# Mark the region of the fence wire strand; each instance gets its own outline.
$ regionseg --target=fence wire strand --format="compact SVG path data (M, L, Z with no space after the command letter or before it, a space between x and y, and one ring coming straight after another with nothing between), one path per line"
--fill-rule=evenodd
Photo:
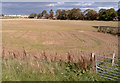
M114 80L115 81L120 80L120 73L119 75L120 69L119 71L120 65L114 63L114 64L111 63L107 61L108 62L105 61L97 60L98 57L107 59L111 60L120 61L120 59L108 57L100 56L101 55L96 55L95 62L96 60L96 73L97 73L102 77L109 80ZM109 65L108 66L108 64L109 64Z

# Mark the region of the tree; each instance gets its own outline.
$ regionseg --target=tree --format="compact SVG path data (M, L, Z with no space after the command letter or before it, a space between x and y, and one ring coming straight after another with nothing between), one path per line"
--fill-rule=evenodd
M42 16L45 16L47 13L47 11L45 10L42 11Z
M2 16L3 18L4 14L0 14L0 16Z
M70 21L69 15L71 10L67 10L66 13L68 21L69 19Z
M82 12L81 13L81 9L77 8L78 9L74 8L73 9L69 11L68 18L71 20L80 20L81 19L82 20L84 16Z
M59 15L58 18L58 19L65 20L67 19L67 14L66 13L67 11L66 10L62 10Z
M42 14L41 13L37 15L37 17L38 19L42 17Z
M4 14L1 15L4 16Z
M117 10L118 19L120 22L120 9Z
M48 14L46 14L45 17L47 19L51 16Z
M117 16L117 12L112 8L110 9L100 9L99 12L99 19L102 20L112 20Z
M112 8L110 9L108 9L107 12L108 17L107 20L112 20L117 16L117 12Z
M61 10L59 9L57 10L56 11L56 16L58 20L59 18L59 14L60 16Z
M99 12L99 20L107 20L108 16L107 18L108 14L107 16L107 10L105 9L100 9Z
M87 20L96 20L98 16L97 11L92 10L88 9L84 11L86 21Z
M74 8L71 10L66 10L68 11L64 10L60 10L60 9L56 11L57 20L58 19L65 20L69 19L67 20L80 20L81 18L81 21L84 17L83 12L82 14L81 9L77 8L78 9Z
M35 13L33 13L29 15L29 18L34 18L38 15Z
M54 13L52 9L51 9L49 13L50 13L50 18L53 19L53 17Z

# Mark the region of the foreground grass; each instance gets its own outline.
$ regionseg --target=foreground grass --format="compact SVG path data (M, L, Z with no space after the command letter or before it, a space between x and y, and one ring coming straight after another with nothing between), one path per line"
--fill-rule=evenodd
M5 81L102 81L100 80L104 81L106 79L101 78L101 77L94 73L90 73L92 72L88 68L84 70L78 69L76 65L78 64L76 63L60 62L46 62L48 61L37 62L39 64L36 64L36 61L31 65L27 65L28 63L21 61L18 62L18 61L14 59L14 60L9 61L5 61L7 62L5 66L5 64L3 64L3 73L2 77L3 76L2 80ZM21 65L18 64L20 63Z
M54 74L54 75L50 73L40 73L29 71L28 73L20 72L22 73L14 74L14 75L12 74L16 72L13 72L4 78L3 76L3 81L103 81L103 79L102 79L98 76L96 74L92 75L87 73L77 76L75 76L77 75L71 72L68 76L67 74L69 73L65 72L67 73L63 75L61 74Z

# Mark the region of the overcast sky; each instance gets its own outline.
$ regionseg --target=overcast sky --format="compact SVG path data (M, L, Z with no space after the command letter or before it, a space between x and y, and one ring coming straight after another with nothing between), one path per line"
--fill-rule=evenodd
M54 13L57 9L62 9L69 10L75 8L79 8L83 11L87 9L92 9L98 11L102 8L107 9L114 8L116 11L118 8L118 2L3 2L2 5L2 10L3 14L24 14L37 13L37 14L42 12L43 10L47 10L48 14L49 12L50 11L48 10L53 9Z
M5 2L60 2L58 1L65 2L119 2L120 0L0 0L0 1Z

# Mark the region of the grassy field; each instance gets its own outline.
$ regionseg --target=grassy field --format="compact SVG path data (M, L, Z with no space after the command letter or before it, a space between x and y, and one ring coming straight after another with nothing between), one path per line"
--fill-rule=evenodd
M68 20L64 21L56 20L47 20L27 19L6 19L2 20L2 27L3 25L2 31L3 41L3 46L5 50L5 62L3 65L4 70L3 71L3 80L42 80L50 81L48 80L69 81L88 80L100 80L99 76L97 77L95 73L92 77L90 73L89 74L87 69L89 69L90 68L86 67L85 72L80 70L80 72L75 65L78 61L80 64L86 64L88 62L84 63L84 58L82 63L80 63L80 57L82 56L88 60L92 52L96 54L98 54L106 56L111 56L114 51L115 51L117 55L118 45L118 41L117 37L109 34L100 33L92 26L117 26L118 24L117 22L107 21L79 21L71 20L73 21ZM73 60L70 61L75 63L68 64L71 66L65 65L68 57L66 56L70 54L65 54L69 51L73 59ZM47 75L43 73L45 69L41 69L46 63L51 67L47 67L50 71L51 72ZM54 73L60 69L61 69L61 71L55 74L54 75L51 69L52 68L54 69ZM27 56L34 57L34 58L32 62L30 58L29 60ZM46 56L48 62L44 62L43 60ZM23 52L24 53L20 52L26 50L28 55L27 54ZM66 74L64 76L66 77L62 77L61 73L62 73ZM29 66L31 70L26 71ZM33 63L38 65L35 66L32 65ZM22 60L25 56L27 59ZM64 64L59 66L59 62L60 60L60 64ZM23 65L18 65L18 64L23 63ZM10 76L11 74L12 73L14 73L14 75ZM18 61L17 65L12 63L17 63L17 61ZM40 70L43 72L37 71L35 70ZM45 76L42 78L38 78L42 76ZM13 55L11 59L10 55ZM41 68L40 66L39 68L40 64L42 65ZM50 77L52 74L53 78ZM15 59L13 59L13 56L14 56ZM42 63L40 62L38 61L42 61ZM52 67L50 66L52 63ZM55 69L58 67L59 69ZM57 61L57 63L54 62ZM39 73L39 75L36 74ZM10 71L14 70L11 72ZM23 77L21 76L24 75ZM74 76L76 77L71 77Z
M95 26L105 26L103 25L112 26L117 26L117 22L113 22L93 21L64 21L46 20L24 20L20 19L22 20L3 20L3 46L6 47L12 48L19 49L23 47L28 50L44 50L53 51L61 53L64 53L70 50L82 50L94 52L98 52L103 53L103 51L107 51L104 53L112 52L115 50L117 50L117 38L111 35L107 34L100 33L96 32L96 29L92 27ZM104 50L107 49L109 50Z

